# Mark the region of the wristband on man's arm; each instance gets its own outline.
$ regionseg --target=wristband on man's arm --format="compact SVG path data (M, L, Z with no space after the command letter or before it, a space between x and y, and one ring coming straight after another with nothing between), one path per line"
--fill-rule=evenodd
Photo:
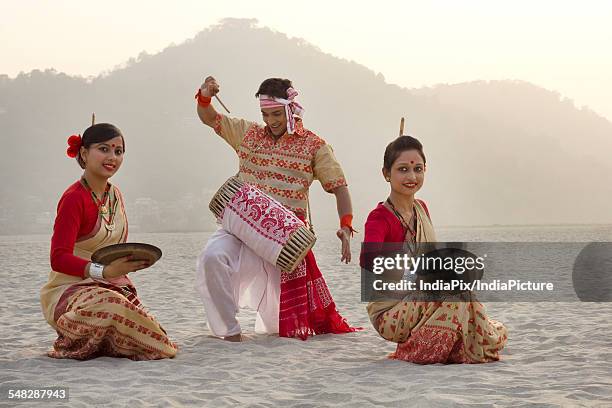
M208 107L211 103L211 97L207 97L202 95L201 93L201 89L198 89L198 91L195 96L195 99L197 99L198 105L204 108Z
M357 232L352 226L353 215L351 214L346 214L341 217L340 222L340 228L344 228L345 227L349 229L351 233L351 237L352 236Z

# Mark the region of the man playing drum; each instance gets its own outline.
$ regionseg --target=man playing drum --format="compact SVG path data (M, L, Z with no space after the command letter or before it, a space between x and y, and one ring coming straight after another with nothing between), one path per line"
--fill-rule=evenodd
M341 261L350 262L350 239L353 232L351 199L342 169L328 144L312 132L304 128L301 119L303 109L295 99L297 93L288 79L271 78L264 81L255 95L259 100L265 126L242 119L233 118L217 113L211 104L211 98L220 91L215 78L208 76L195 97L198 101L197 112L203 123L209 126L235 150L239 158L239 178L263 191L292 211L307 224L309 187L315 178L320 181L325 191L335 194L340 224L337 235L341 242ZM344 333L354 331L336 309L333 299L310 250L303 263L291 273L282 271L256 254L238 238L221 228L212 235L197 261L196 286L202 298L208 319L208 324L213 334L230 341L242 341L242 331L236 315L240 307L249 307L257 310L255 331L259 333L278 333L283 337L298 337L304 340L310 335L326 333Z

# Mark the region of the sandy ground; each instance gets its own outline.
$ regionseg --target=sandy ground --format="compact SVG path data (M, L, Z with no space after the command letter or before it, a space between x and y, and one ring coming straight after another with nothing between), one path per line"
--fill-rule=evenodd
M317 243L317 256L340 311L353 325L365 327L361 332L343 335L323 335L304 341L259 335L242 344L221 341L210 336L202 306L193 287L195 258L209 234L156 234L136 236L132 241L146 241L160 246L165 254L161 261L148 271L132 275L143 301L181 348L178 356L173 360L134 362L126 359L100 358L84 362L50 359L45 355L56 335L42 317L37 294L48 273L48 237L0 237L0 274L4 295L0 301L0 380L3 392L0 404L18 405L7 399L6 388L61 386L69 388L69 406L243 406L296 407L319 406L347 407L366 406L387 407L426 406L441 407L470 405L491 406L612 406L612 303L488 303L490 317L504 322L509 330L509 343L500 362L480 365L439 365L423 366L385 359L395 345L380 338L371 327L359 295L359 271L355 265L340 265L337 259L338 246L332 237ZM252 331L255 314L246 310L239 315L244 329Z

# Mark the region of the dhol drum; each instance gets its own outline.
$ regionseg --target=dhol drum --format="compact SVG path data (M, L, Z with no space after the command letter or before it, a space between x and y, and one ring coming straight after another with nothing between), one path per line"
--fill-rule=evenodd
M316 237L296 215L276 200L261 190L233 176L225 182L213 197L210 203L209 208L220 221L223 228L234 235L265 260L275 265L284 272L290 273L298 267L315 243Z

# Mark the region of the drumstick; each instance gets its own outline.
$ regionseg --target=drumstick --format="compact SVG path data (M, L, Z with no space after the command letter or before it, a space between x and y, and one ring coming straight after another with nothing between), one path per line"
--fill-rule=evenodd
M214 95L214 96L217 100L227 112L229 114L230 112L223 102L220 99L217 95Z
M95 123L95 113L92 113L92 127Z
M404 124L404 117L401 117L400 125L399 136L403 136Z
M230 113L229 109L225 106L225 105L216 94L214 96L215 98L222 106L227 112L228 113ZM207 76L209 77L205 78L205 85L207 80L208 81L210 79L214 81L214 78L211 76Z

